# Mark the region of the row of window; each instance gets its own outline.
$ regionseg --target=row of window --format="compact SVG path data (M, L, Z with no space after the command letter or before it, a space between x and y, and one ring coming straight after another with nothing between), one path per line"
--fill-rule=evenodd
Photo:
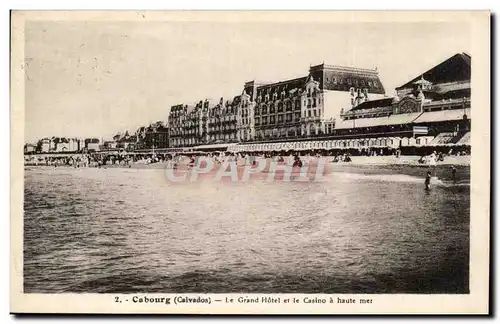
M288 122L292 122L292 113L288 113L285 115L281 115L275 116L273 115L269 116L255 117L255 124L260 124L262 117L262 124L264 125L268 123L273 124L277 122L280 123L284 121ZM304 117L321 117L321 112L317 109L309 109L306 111L304 111ZM171 133L173 135L179 134L186 130L187 127L183 128L172 128ZM242 124L250 124L250 118L242 118L241 121ZM301 116L301 112L297 112L293 115L295 115L295 121L300 120ZM215 126L216 130L220 127L213 123L210 123L210 126ZM231 129L234 129L235 125L230 125L226 127L231 127Z
M255 118L255 123L256 125L260 125L262 121L262 125L267 125L269 120L269 124L275 124L277 120L278 123L283 123L284 121L288 122L292 122L292 114L286 114L286 116L282 115L279 115L277 119L276 116L269 116L269 118L266 116L262 117L262 119L258 117ZM295 120L296 122L300 121L301 116L300 113L295 113Z
M277 112L292 111L292 102L288 101L285 105L281 102L277 104L277 109L273 102L269 106L269 113L273 114ZM195 120L199 118L196 116L187 116L176 113L170 115L171 123L181 122L185 120ZM310 98L304 100L304 106L307 106L309 108L313 107L317 107L321 102L321 98ZM267 105L263 105L260 109L257 107L254 113L255 115L264 114L268 113ZM208 115L209 118L222 117L219 111L210 111ZM244 109L242 112L242 117L248 117L249 113L249 109ZM296 99L295 104L295 110L300 110L300 101ZM233 114L234 110L232 108L225 113ZM242 106L244 108L248 107L248 103L244 102ZM177 121L173 119L179 117L184 117ZM308 90L311 91L311 89Z
M304 113L304 117L320 117L320 113L319 110L315 109L311 109L313 110L306 110L308 111Z
M364 79L360 79L342 78L337 78L335 77L331 79L332 84L345 84L350 85L361 86L378 87L378 82L375 80L369 80L365 81ZM327 76L326 81L330 83L330 79Z
M250 123L250 119L248 118L242 118L241 120L243 125L244 124L245 125Z
M243 109L241 115L241 117L248 117L249 115L249 109Z
M306 99L304 100L304 104L307 108L316 107L320 104L321 104L321 98L309 98L311 99ZM258 106L255 110L254 115L260 115L260 114L264 115L268 113L267 107L268 106L264 105L260 108L260 110ZM276 111L274 104L270 104L269 107L269 114L273 114L277 112ZM282 103L278 103L277 113L282 112L283 112L283 105ZM291 102L287 102L286 109L286 111L291 111L292 109L292 104ZM300 110L300 102L298 99L295 103L295 108L296 110Z
M268 108L265 104L261 107L257 107L254 112L255 115L263 114L267 114L268 112ZM272 114L276 113L276 109L274 104L270 104L269 109L269 113ZM287 102L286 107L286 111L291 111L292 109L292 104L291 102ZM279 102L277 110L279 112L283 112L283 104ZM295 101L295 106L296 110L300 110L300 101Z

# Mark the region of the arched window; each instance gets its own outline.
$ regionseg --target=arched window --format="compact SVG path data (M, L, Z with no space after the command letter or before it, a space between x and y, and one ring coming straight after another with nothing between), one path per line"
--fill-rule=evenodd
M274 104L271 104L269 109L269 113L272 114L276 113L275 112L275 108Z
M279 102L281 103L278 103L278 112L283 112L283 103Z
M261 114L263 115L267 114L267 107L265 104L262 108Z
M292 109L292 104L289 100L286 104L286 109L287 111L291 111Z

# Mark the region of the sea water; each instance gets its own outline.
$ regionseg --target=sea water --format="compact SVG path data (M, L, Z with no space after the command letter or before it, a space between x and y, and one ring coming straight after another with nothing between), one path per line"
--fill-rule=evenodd
M302 182L218 182L210 180L180 185L167 181L162 170L134 169L86 169L33 167L25 171L24 209L24 291L30 293L80 292L103 293L147 292L328 293L468 293L470 197L467 168L459 169L460 185L451 183L447 170L435 172L431 192L423 190L426 169L341 166L318 181Z

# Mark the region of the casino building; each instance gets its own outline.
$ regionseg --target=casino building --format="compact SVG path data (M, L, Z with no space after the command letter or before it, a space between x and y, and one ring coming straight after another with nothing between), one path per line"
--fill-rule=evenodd
M427 144L427 139L431 139L434 144L445 144L457 142L460 138L465 136L470 130L470 89L471 57L465 53L459 53L437 65L397 88L395 97L366 101L353 106L350 110L341 112L341 118L335 128L335 135L350 135L353 139L363 137L380 137L382 133L386 139L393 137L401 138L401 146L418 144L418 135L427 135L420 140ZM414 134L414 127L427 127L427 134ZM351 145L360 145L360 141L352 141ZM465 137L469 138L470 134Z
M256 101L255 126L256 138L266 138L265 143L241 144L233 149L237 151L296 150L322 149L331 150L350 150L354 152L399 149L411 154L421 153L424 146L433 151L438 148L447 152L451 149L470 150L471 100L471 56L465 53L458 53L396 88L396 96L392 97L383 96L384 91L375 71L347 68L323 66L312 67L308 78L294 80L273 86L279 89L304 84L302 94L296 98L300 100L300 127L302 138L298 137L294 140L279 139L275 140L278 134L275 130L272 136L266 136L266 128L262 127L263 114L258 109L269 109L270 104L264 104L268 98L260 99L260 95L276 97L275 92L267 91L268 87L260 86ZM329 128L324 116L326 109L334 113L333 127ZM349 109L344 109L347 102ZM282 127L287 124L277 123ZM359 79L354 79L359 74Z

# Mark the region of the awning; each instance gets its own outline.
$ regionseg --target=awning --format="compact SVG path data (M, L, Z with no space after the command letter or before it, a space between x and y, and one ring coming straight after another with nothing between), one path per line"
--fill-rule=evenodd
M471 134L472 133L468 132L455 144L458 145L470 145L471 143Z
M444 144L451 143L455 137L454 133L446 132L442 133L439 133L434 139L429 142L430 145L440 145Z
M206 145L202 145L193 147L193 149L201 150L204 149L226 149L230 144L210 144Z
M407 114L397 114L386 117L361 118L350 120L344 120L339 123L335 125L335 129L341 129L360 128L371 127L392 125L407 124L412 122L422 113L411 113Z
M424 113L413 122L416 123L427 123L431 122L450 121L455 121L463 119L465 113L469 119L471 113L470 108L466 108L464 113L464 109L454 109L438 111L426 112Z

